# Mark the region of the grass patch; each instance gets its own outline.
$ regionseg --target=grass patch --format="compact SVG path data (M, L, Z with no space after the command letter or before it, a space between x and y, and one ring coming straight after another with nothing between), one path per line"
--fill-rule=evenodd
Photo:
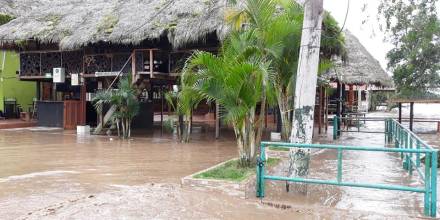
M269 149L269 150L276 151L282 151L286 152L290 150L289 148L286 148L274 146L270 146Z
M199 179L210 179L225 180L239 182L244 180L256 172L256 167L249 167L243 168L238 166L238 160L232 160L214 169L209 170L205 172L195 175L194 178ZM278 158L268 158L266 165L269 167L273 166L279 163L282 160Z

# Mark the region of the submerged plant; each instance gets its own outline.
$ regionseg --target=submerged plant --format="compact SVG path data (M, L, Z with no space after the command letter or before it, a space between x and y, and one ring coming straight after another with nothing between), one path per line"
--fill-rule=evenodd
M125 139L129 138L131 135L131 124L134 117L138 114L139 110L139 103L136 91L129 76L120 80L117 89L101 91L97 93L97 94L93 101L95 107L98 112L102 112L105 105L115 107L115 111L113 115L113 121L117 128L119 136Z
M188 87L188 83L183 83L183 81L181 86L180 91L171 91L165 94L165 98L168 104L178 116L178 120L176 120L176 127L178 138L182 143L187 143L190 141L190 137L192 128L192 122L193 110L195 109L202 99L202 96L195 91L190 87Z

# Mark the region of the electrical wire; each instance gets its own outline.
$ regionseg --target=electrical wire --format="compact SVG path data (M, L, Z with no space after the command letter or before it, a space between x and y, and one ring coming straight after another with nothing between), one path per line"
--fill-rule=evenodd
M346 25L347 19L348 21L348 16L350 9L350 0L347 0L347 7L345 16L344 21L342 26L335 36L327 37L329 36L322 35L322 37L328 39L333 39L338 37L336 36L339 36L343 31Z

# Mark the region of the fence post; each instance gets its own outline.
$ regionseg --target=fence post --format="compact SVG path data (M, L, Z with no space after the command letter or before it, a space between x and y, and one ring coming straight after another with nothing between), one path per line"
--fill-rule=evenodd
M260 182L261 176L261 165L260 167L261 160L261 156L257 158L256 171L256 195L259 199L261 196L261 180ZM260 153L261 155L261 150Z
M388 123L388 119L385 119L385 138L384 136L385 140L385 144L387 144L389 142L388 137L389 128Z
M431 217L436 217L437 207L437 177L438 155L438 151L436 150L434 150L431 155L432 156L431 161L431 173L432 171L431 178Z
M430 207L431 201L430 202L431 194L431 190L430 186L431 182L430 173L430 168L431 162L430 164L431 154L429 153L425 153L425 177L424 181L425 185L424 206L424 213L426 216L430 216L431 211Z
M336 140L337 139L338 131L337 132L338 128L338 118L339 117L335 116L333 118L333 140Z
M358 115L356 116L357 120L357 129L359 133L360 131L360 119Z
M260 150L260 157L258 158L257 165L257 197L259 198L263 198L265 195L265 191L264 193L265 188L264 177L266 157L265 152L265 144L263 143L261 143Z
M409 168L410 164L409 166L410 160L409 162L410 158L409 159L410 154L409 153L405 153L403 154L404 156L404 162L403 166L405 170L409 171ZM409 149L409 144L408 137L409 137L407 132L405 132L404 139L404 144L403 148L405 149Z
M388 119L388 125L389 123L388 130L388 143L391 144L393 140L393 123L392 119Z

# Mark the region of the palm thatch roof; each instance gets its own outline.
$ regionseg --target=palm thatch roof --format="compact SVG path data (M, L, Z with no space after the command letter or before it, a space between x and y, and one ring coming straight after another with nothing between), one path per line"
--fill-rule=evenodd
M11 16L18 17L18 16L27 14L28 12L37 8L43 5L50 4L50 3L55 0L40 0L36 1L22 0L0 0L0 14L10 15Z
M384 70L381 66L378 60L373 57L359 41L355 36L348 31L346 31L345 36L347 56L347 60L343 62L338 62L335 67L330 70L327 74L325 74L324 78L332 80L337 80L343 83L348 84L372 84L385 87L392 87L393 83L392 79Z
M64 50L77 49L92 44L102 42L117 44L137 45L146 40L156 40L165 36L171 44L176 48L202 40L209 34L216 33L218 38L222 39L227 32L227 26L224 22L224 12L227 0L68 0L25 1L40 3L40 7L33 7L31 3L26 7L17 3L25 0L0 0L0 11L17 15L17 18L4 25L0 26L0 42L6 44L22 42L26 40L35 40L41 43L58 44L60 49Z

